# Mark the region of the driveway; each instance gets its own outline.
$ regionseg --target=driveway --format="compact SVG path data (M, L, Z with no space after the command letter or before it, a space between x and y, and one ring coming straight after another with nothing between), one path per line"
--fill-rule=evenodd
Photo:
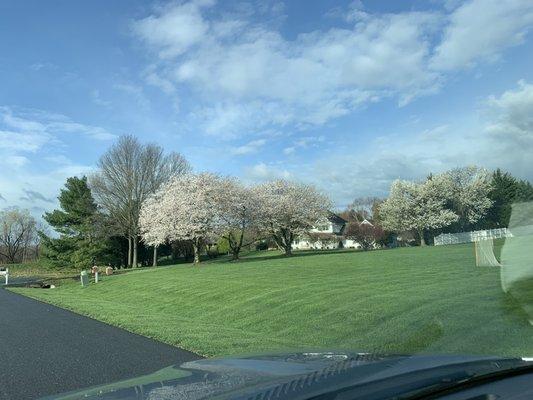
M129 378L150 373L170 365L201 358L196 354L149 339L68 311L21 296L0 288L0 399L31 399Z

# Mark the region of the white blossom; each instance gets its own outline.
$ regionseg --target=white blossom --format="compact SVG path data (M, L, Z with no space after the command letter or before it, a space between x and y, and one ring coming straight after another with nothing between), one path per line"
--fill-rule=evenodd
M241 248L251 244L258 239L257 233L261 206L260 201L255 191L250 188L243 185L237 180L233 178L221 179L221 185L217 193L216 199L217 207L217 230L219 235L227 240L234 259L238 259Z
M199 262L199 251L203 243L208 239L214 236L218 226L217 215L217 198L222 186L221 178L213 174L203 173L201 174L189 174L177 177L160 188L152 198L144 203L141 212L140 222L142 238L149 244L160 244L167 240L190 240L193 245L195 256L195 262Z
M472 166L461 168L457 168L447 172L443 175L451 181L451 195L453 203L453 207L459 216L460 228L466 229L467 224L474 224L484 217L492 205L489 195L491 188L491 176L488 170Z
M310 229L320 220L326 217L331 206L330 199L316 190L313 186L299 183L290 182L283 180L279 180L261 184L255 188L257 198L261 205L260 214L260 222L262 230L274 239L278 247L290 256L292 243L296 236L305 233Z
M421 183L399 180L393 182L389 197L380 205L379 214L383 228L394 231L402 231L415 230L419 233L422 245L424 245L424 231L428 229L436 229L445 227L458 220L458 215L446 206L449 202L452 188L451 181L443 175L437 175Z

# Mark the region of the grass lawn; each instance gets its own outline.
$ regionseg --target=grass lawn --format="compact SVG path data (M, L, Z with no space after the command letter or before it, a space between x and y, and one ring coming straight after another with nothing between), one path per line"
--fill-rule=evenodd
M9 274L11 278L24 277L56 278L59 278L69 276L74 276L80 273L77 270L73 269L56 268L36 262L30 262L28 263L6 264L0 265L2 267L9 268ZM0 278L0 282L3 282L3 277Z
M499 268L475 268L472 244L421 248L406 248L368 252L300 252L290 259L267 253L251 255L236 263L218 259L196 267L185 265L162 267L103 278L101 283L83 289L77 282L66 282L54 290L12 288L16 292L55 304L138 333L209 356L294 349L355 349L363 351L396 352L443 352L506 355L533 355L533 329L525 313L512 297L503 293L500 287Z

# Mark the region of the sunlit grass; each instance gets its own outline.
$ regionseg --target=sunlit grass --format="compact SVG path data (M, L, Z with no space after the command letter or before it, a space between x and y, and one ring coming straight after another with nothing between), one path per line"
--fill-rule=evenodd
M41 262L36 261L34 262L11 264L2 264L1 267L9 269L9 275L11 278L26 277L53 278L59 278L67 276L76 276L79 272L74 269L62 268L56 268ZM0 280L1 283L3 277Z
M499 268L475 268L473 244L422 248L408 248L367 252L301 252L290 258L284 258L272 253L253 254L236 263L216 259L199 267L183 265L136 271L120 276L104 277L101 283L84 288L73 281L53 290L31 289L12 289L17 292L49 302L150 337L206 355L215 355L301 349L354 349L364 351L397 352L443 352L506 355L533 355L533 329L519 305L500 289Z

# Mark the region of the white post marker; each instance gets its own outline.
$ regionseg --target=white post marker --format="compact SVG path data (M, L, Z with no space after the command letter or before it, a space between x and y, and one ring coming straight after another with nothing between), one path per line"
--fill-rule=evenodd
M0 275L4 275L5 279L5 285L8 285L9 281L9 269L7 268L6 267L5 271L0 271Z
M95 273L95 283L98 283L99 281L99 273L97 270Z
M88 279L87 270L86 272L85 270L80 273L80 278L82 287L84 287L88 286L89 282L89 277Z

